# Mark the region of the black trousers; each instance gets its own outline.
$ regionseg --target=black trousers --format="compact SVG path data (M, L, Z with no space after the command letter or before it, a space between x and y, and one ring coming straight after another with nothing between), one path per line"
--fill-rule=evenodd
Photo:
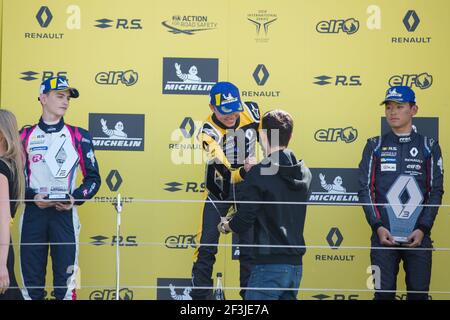
M403 267L406 274L407 300L427 300L431 276L432 264L432 254L431 250L377 250L373 248L371 251L371 264L380 268L380 286L379 290L391 290L395 292L385 292L375 291L374 300L394 300L396 287L397 277L399 270L399 266L401 259L403 262ZM432 248L431 240L429 236L425 235L420 248ZM373 234L371 239L372 247L381 247L377 234ZM408 291L424 291L424 293L411 293Z
M220 222L220 217L226 216L229 210L234 205L231 203L216 203L217 199L211 194L208 195L214 203L215 207L211 201L204 204L202 211L201 228L196 239L197 247L194 254L194 262L192 270L192 277L193 289L190 296L195 300L206 300L212 297L212 289L196 289L196 287L213 287L213 282L212 278L213 267L216 260L215 256L218 250L216 246L206 246L201 244L218 244L220 235L216 227ZM240 263L240 287L246 287L249 279L252 267L251 251L251 247L240 247L239 261ZM238 234L239 244L253 244L253 230L251 229L241 234ZM233 200L234 196L239 201L241 190L241 184L235 184L235 196L231 193L228 200ZM245 296L245 290L241 289L240 294L243 299Z

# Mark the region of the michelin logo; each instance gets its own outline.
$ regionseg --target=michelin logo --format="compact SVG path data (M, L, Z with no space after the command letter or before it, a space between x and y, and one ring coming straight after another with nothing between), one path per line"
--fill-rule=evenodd
M344 184L344 176L350 176L346 173L342 171L342 175L336 175L332 181L332 183L327 183L325 173L321 171L318 175L319 179L313 177L313 182L311 187L312 191L308 201L313 202L359 202L357 192L352 192L347 189ZM352 186L353 190L356 186ZM337 173L340 171L334 171ZM315 173L312 174L315 176Z
M181 65L175 62L176 76L182 81L168 81L165 86L165 90L184 91L205 91L209 92L215 83L216 82L202 82L202 79L198 75L198 70L195 65L191 65L187 74L181 72Z
M224 100L223 99L222 105L235 102L238 100L237 98L232 96L230 92L227 97L226 95L225 97L225 94L222 95Z
M125 127L122 121L117 121L113 129L108 129L107 125L107 121L101 118L102 131L106 137L94 137L93 143L95 147L101 146L110 147L119 146L121 147L138 148L142 145L142 138L128 138L127 132L124 132Z
M213 86L218 80L218 59L194 58L163 58L163 94L190 94L207 95Z
M201 83L201 79L198 75L197 77L198 72L198 68L194 65L189 68L188 74L183 74L181 70L181 65L177 63L175 63L176 74L178 78L179 78L185 83Z
M386 98L391 98L395 97L400 98L402 97L402 94L398 93L397 92L395 88L394 89L390 89Z
M327 184L325 178L325 176L321 173L319 176L319 177L321 181L321 186L330 193L346 193L346 188L342 186L343 181L342 178L343 177L338 176L333 180L333 184Z
M114 126L114 130L108 129L106 120L102 119L101 118L102 130L103 132L112 139L125 139L128 137L126 133L122 131L125 129L122 121L118 121Z
M89 131L92 138L93 150L101 150L144 151L144 138L145 134L144 130L145 124L145 116L138 114L89 114ZM95 162L94 153L90 151L87 155L93 165Z

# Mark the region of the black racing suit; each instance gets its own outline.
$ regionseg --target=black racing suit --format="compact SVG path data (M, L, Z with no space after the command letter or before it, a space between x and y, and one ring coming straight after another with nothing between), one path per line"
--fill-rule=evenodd
M395 299L396 280L399 269L399 262L403 259L406 276L407 291L422 291L425 293L408 293L408 299L427 299L431 274L432 250L384 250L375 248L381 246L377 233L377 229L382 226L391 231L389 215L394 215L398 217L417 217L414 230L419 229L423 231L425 235L420 247L425 248L432 248L430 234L439 207L422 207L421 204L428 204L437 205L441 204L443 192L443 162L438 142L413 131L409 136L397 136L392 131L380 137L371 138L367 141L359 167L359 179L360 185L359 198L361 203L387 203L393 205L367 205L363 206L367 221L372 229L371 246L371 264L380 268L381 275L379 291L375 291L375 299ZM380 292L383 290L391 290L394 292Z
M228 201L239 200L245 173L243 166L244 160L249 156L253 156L255 152L255 146L258 139L258 130L260 126L260 117L258 105L252 102L244 102L244 109L233 128L227 128L212 114L205 122L200 130L198 137L204 149L208 154L208 158L217 158L231 170L231 189L235 191L229 193ZM202 210L201 225L196 239L197 247L194 254L194 263L192 269L192 276L193 290L191 295L194 300L205 300L212 297L212 290L196 288L197 287L212 287L213 282L211 278L217 250L216 245L219 241L219 233L217 229L221 217L226 216L229 211L233 207L233 203L217 203L217 198L211 193L207 194L211 201L205 203ZM240 286L246 288L252 266L250 248L241 246L239 255L240 267ZM238 235L240 244L249 244L253 243L251 230ZM245 290L240 290L241 297L245 297ZM245 136L245 141L238 139ZM203 246L200 244L213 244Z

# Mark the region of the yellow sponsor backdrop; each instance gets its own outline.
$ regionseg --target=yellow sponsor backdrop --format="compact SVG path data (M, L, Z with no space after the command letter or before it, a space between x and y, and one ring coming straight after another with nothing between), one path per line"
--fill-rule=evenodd
M378 105L393 75L429 73L433 78L433 84L425 90L414 86L420 107L419 116L439 118L439 135L444 159L448 159L450 147L448 88L449 61L448 12L450 5L446 0L424 1L288 1L170 1L81 1L51 0L47 1L3 0L1 107L14 111L21 125L36 123L40 114L40 106L36 99L42 76L59 72L65 73L82 95L72 102L65 121L88 129L88 113L145 114L145 151L96 151L103 181L98 197L110 197L118 193L136 199L203 200L200 184L203 180L203 164L172 164L170 144L195 145L195 138L181 138L179 128L185 118L201 121L209 114L207 95L163 94L163 58L218 58L218 79L235 82L246 95L243 99L256 101L263 110L281 108L291 112L296 122L291 148L313 168L357 168L366 138L379 134L382 109ZM201 203L157 203L136 201L125 205L122 220L122 236L132 244L121 246L122 287L141 286L156 286L158 278L190 278L193 248L189 246L190 236L197 233ZM80 261L82 286L78 293L80 298L113 298L115 281L115 249L111 244L115 231L116 214L110 203L86 203L79 210L82 225ZM301 287L319 289L302 291L298 298L311 299L320 294L333 298L371 299L372 292L320 290L325 288L366 290L367 268L370 264L369 251L358 249L324 249L310 248L304 258L304 271ZM369 246L370 232L360 207L309 207L305 235L308 245L329 246L326 238L331 228L338 227L343 236L342 246ZM447 251L435 251L431 291L450 291L448 271L450 257ZM220 247L214 272L223 272L226 287L239 287L238 262L231 260L231 249ZM356 142L318 143L313 134L323 128L344 128L350 126L359 130ZM129 87L121 83L106 85L96 84L97 73L132 70L139 75L137 83ZM441 208L433 230L434 247L450 248L447 230L450 219L448 208ZM341 29L327 34L316 32L316 25L321 21L352 19L360 24L355 34L348 34ZM163 23L173 26L173 16L206 16L200 27L198 22L178 29L211 29L185 33L172 33ZM408 32L402 22L407 10L415 10L421 21L414 32ZM123 181L116 193L111 191L105 181L111 170L118 170ZM157 299L156 288L131 288L134 299ZM44 5L51 11L52 18L48 26L42 28L35 16ZM252 74L260 63L265 66L268 76L264 85L257 84ZM432 38L428 43L391 43L391 37ZM170 192L164 190L171 181L181 183L182 191ZM316 86L317 76L330 76L330 85ZM178 240L185 243L185 248L167 248L166 243ZM337 256L345 261L318 261L322 255ZM335 77L347 76L346 86L334 84ZM94 26L109 18L111 27L102 29ZM116 28L118 19L126 19L128 28ZM238 290L228 290L226 298L238 298ZM405 289L402 271L398 279L400 289ZM448 299L450 295L434 294L433 299ZM221 238L221 244L231 244L231 236ZM350 76L355 76L361 85L351 85ZM98 240L107 244L95 246L89 243ZM257 25L247 19L261 23L258 34ZM194 188L185 193L187 183ZM443 203L449 203L449 197L445 194ZM14 240L18 239L16 222ZM47 34L47 38L38 38L39 34Z

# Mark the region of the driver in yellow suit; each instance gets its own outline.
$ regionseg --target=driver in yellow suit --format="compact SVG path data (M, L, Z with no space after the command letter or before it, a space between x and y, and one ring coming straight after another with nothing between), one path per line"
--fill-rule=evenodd
M226 200L231 201L239 200L246 172L255 164L255 155L257 142L259 138L258 131L260 127L260 113L258 105L253 102L241 102L239 90L234 84L227 82L219 82L210 90L210 108L212 113L202 125L197 138L208 155L208 159L216 159L231 171L231 192ZM196 238L197 247L194 254L194 262L192 270L192 276L193 290L190 296L195 300L203 300L212 299L212 290L197 287L213 287L212 272L218 247L210 245L218 244L219 236L217 226L221 219L227 215L230 209L233 209L233 203L216 203L219 199L209 191L207 196L210 201L205 203L202 210L200 229ZM241 247L239 256L240 264L240 288L246 287L252 266L249 247ZM239 235L239 244L252 244L252 229L247 232ZM245 290L240 290L241 297L245 297Z

